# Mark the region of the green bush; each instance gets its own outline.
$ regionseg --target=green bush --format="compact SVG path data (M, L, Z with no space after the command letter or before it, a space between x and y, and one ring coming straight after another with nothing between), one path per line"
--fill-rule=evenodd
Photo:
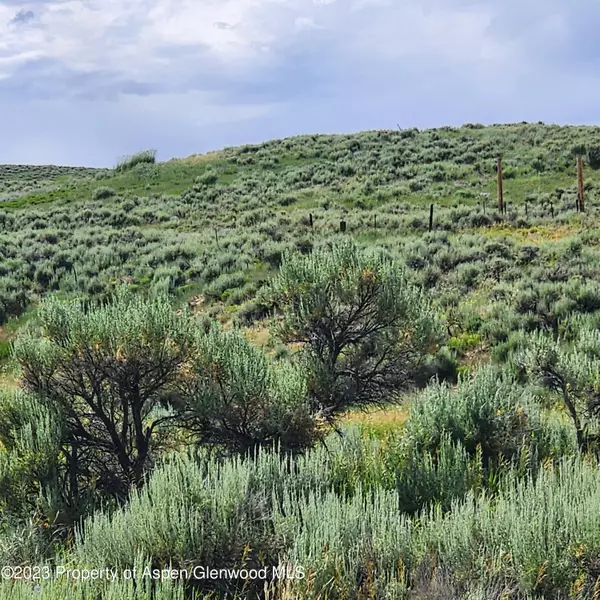
M586 150L586 154L587 162L592 169L596 169L600 167L600 146L596 145L589 145Z
M148 150L141 151L132 155L121 158L118 162L115 168L115 172L124 172L130 170L140 164L154 164L156 161L156 149L150 149Z
M367 405L385 400L415 379L416 371L439 337L438 324L426 296L410 285L398 263L389 260L380 254L364 252L351 242L336 243L331 249L315 249L310 255L286 254L278 274L264 291L265 300L283 310L283 320L279 333L284 342L302 343L304 360L310 376L309 392L314 410L328 419L352 405Z
M67 507L60 501L59 481L61 445L63 438L63 431L58 412L55 407L46 405L34 396L19 390L12 391L4 390L0 392L0 515L9 516L25 520L33 515L47 522L56 518L63 519L69 515L56 515ZM83 493L79 499L81 504L85 504L86 497Z
M48 406L58 410L64 429L62 438L64 479L63 502L76 506L81 490L95 490L124 500L130 485L141 485L158 449L155 439L166 418L162 407L165 397L179 376L179 371L191 358L193 347L191 321L174 314L168 301L161 299L145 299L120 290L112 300L103 305L90 305L84 302L65 303L54 299L47 300L38 310L39 326L34 324L15 341L15 355L21 367L23 385Z
M102 200L110 198L116 195L116 191L113 189L105 186L101 187L95 188L92 194L92 200Z
M570 418L579 446L582 450L593 448L597 450L600 443L600 361L598 357L600 353L597 331L582 329L571 344L560 338L554 339L540 332L530 335L524 348L514 359L518 369L529 376L531 380L558 394Z
M318 435L317 424L310 412L305 377L298 367L284 360L271 366L266 355L260 350L254 347L239 332L225 332L215 324L207 333L202 333L196 337L196 355L190 369L189 381L186 385L185 394L176 404L180 419L198 438L202 443L214 443L230 447L234 450L245 452L260 445L271 447L275 441L284 449L299 450L311 445Z
M504 590L515 590L516 597L568 597L573 585L590 593L581 597L591 597L596 579L595 560L600 522L596 508L600 492L594 466L582 461L564 461L557 470L545 469L535 478L512 482L494 498L469 496L467 500L454 502L449 516L438 510L423 511L417 523L396 511L396 501L392 492L356 494L350 501L342 501L334 494L288 494L281 508L276 508L275 522L285 533L293 546L287 555L290 562L303 564L314 576L313 590L328 589L333 598L359 598L369 592L376 597L404 598L420 582L446 572L446 590L455 587L463 591L459 598L499 598ZM469 592L495 589L499 595L473 595ZM305 597L315 598L318 594L307 592Z
M456 392L446 384L432 385L412 403L409 417L405 426L405 434L417 451L435 453L444 435L448 434L453 442L460 442L473 457L480 447L485 464L502 458L509 459L518 457L523 447L533 447L540 457L551 454L554 449L547 446L538 407L529 393L518 386L512 378L501 376L492 368L485 368L470 376L460 378Z

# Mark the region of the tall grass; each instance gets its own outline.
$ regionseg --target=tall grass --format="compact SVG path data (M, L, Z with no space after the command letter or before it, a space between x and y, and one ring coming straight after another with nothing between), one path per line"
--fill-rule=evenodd
M401 439L363 440L354 428L346 438L330 437L326 445L295 459L262 450L253 458L219 461L206 455L177 456L156 471L145 489L134 496L126 509L90 517L78 533L72 561L92 568L103 565L130 566L138 552L152 557L155 565L241 567L274 566L281 561L306 568L307 578L293 582L293 589L303 598L357 599L362 598L409 598L416 588L442 584L449 598L498 588L518 590L523 596L550 589L568 590L570 585L590 585L600 514L591 516L600 497L600 477L594 465L580 458L534 470L528 467L529 446L523 446L519 461L505 465L502 486L496 486L497 495L489 496L481 449L472 458L459 442L453 443L446 432L434 454L409 452ZM232 581L228 591L240 590Z
M283 474L292 465L265 454L257 463L239 461L225 465L220 474L188 459L157 473L150 485L124 512L92 518L86 525L85 539L80 535L74 556L75 564L128 566L136 553L153 549L155 564L222 564L232 555L239 551L237 565L250 564L259 559L260 550L269 552L271 561L283 560L306 568L307 578L294 582L294 589L306 598L359 598L370 592L374 598L401 598L444 572L448 588L465 592L496 587L519 594L509 598L562 593L565 599L573 589L592 591L599 573L600 533L600 478L597 464L579 457L548 464L536 477L519 478L516 472L506 474L506 483L495 498L473 490L463 499L454 499L451 512L446 513L436 504L413 516L402 512L397 493L393 490L357 488L348 499L326 486L314 461L306 461L303 482L301 469L291 471L288 480Z
M180 583L164 582L155 582L149 579L134 582L119 580L111 583L94 581L76 581L61 577L57 580L44 580L37 582L21 582L9 583L0 581L0 600L53 600L185 600L184 588Z
M600 547L600 514L597 509L600 498L600 479L596 466L581 459L568 459L553 468L546 469L535 479L514 480L495 498L470 494L466 500L456 500L450 513L444 515L438 506L422 512L416 520L399 513L396 496L391 492L358 493L346 503L333 493L286 494L283 504L274 510L275 529L281 531L290 545L288 560L303 565L318 578L317 588L329 588L338 598L357 598L356 581L367 581L377 597L401 596L403 592L418 584L425 570L431 573L445 571L456 586L466 589L480 585L487 587L502 581L505 590L512 590L524 595L562 592L565 598L576 586L580 591L593 589L598 575L598 554Z
M118 162L115 168L115 172L124 172L133 168L137 165L143 163L152 164L156 162L156 149L143 150L132 155L122 157Z

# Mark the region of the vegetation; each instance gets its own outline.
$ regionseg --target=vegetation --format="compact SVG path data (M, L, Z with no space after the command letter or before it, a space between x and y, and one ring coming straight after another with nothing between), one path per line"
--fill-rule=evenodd
M15 342L15 356L21 367L23 388L37 395L49 410L56 410L63 430L62 453L65 458L66 504L76 504L83 490L92 487L124 500L131 485L141 485L146 471L156 449L158 430L170 417L159 413L158 408L177 378L179 372L191 358L192 342L190 328L184 319L173 314L166 302L146 302L142 299L120 294L112 304L96 309L85 306L82 302L65 304L52 300L45 301L38 314L42 332L28 330Z
M368 598L410 600L596 600L600 589L600 461L600 269L598 128L522 124L486 127L471 123L460 128L366 132L355 135L303 136L157 164L153 149L122 159L114 169L0 166L0 568L0 598L189 600L195 598L362 600ZM504 156L506 215L494 208L497 154ZM577 212L576 155L584 157L586 214ZM73 575L94 571L118 574L82 581ZM219 577L202 574L205 568L234 570Z
M419 363L435 341L434 318L426 298L408 284L398 265L379 256L363 256L354 244L346 243L327 250L316 250L308 256L285 255L278 274L269 287L266 296L284 313L280 334L287 344L303 344L305 367L312 374L309 383L312 404L322 416L330 419L352 405L364 406L374 403L388 401L410 381Z
M115 168L115 172L121 172L129 170L140 164L154 164L157 150L151 149L132 154L134 155L124 157L120 159Z

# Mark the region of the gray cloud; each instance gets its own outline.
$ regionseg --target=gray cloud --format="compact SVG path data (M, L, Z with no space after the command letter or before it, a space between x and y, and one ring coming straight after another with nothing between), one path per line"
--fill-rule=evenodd
M383 0L108 0L89 0L60 9L61 0L26 2L0 0L0 21L10 22L16 7L32 7L16 14L34 14L31 26L7 28L0 38L0 97L10 114L33 110L46 118L8 134L0 152L0 162L40 156L52 163L53 142L63 129L61 159L80 164L111 164L114 158L145 146L158 148L163 158L303 132L350 131L375 127L457 125L466 121L495 122L529 120L589 122L597 118L595 99L600 89L600 45L593 30L600 17L600 4L595 0L567 4L562 0L410 0L401 3Z
M34 20L35 17L34 12L30 10L26 11L22 9L18 11L10 22L10 23L18 25L22 25Z

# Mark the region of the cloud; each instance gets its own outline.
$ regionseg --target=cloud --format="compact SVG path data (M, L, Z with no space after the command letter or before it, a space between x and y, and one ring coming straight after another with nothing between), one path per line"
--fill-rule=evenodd
M369 56L391 59L410 54L428 54L439 57L461 53L462 59L481 49L483 31L490 17L481 11L468 12L437 8L426 16L416 0L409 1L402 7L388 7L372 0L339 1L319 0L93 0L83 3L72 0L36 3L37 24L26 32L10 32L0 39L0 49L10 53L13 62L0 63L4 73L17 74L19 64L31 60L31 52L37 57L58 62L70 71L95 72L113 71L125 80L152 80L159 76L165 83L176 82L181 71L217 71L235 78L240 71L255 70L260 74L278 65L289 49L299 43L296 37L309 30L320 30L323 35L320 46L333 56L350 51L349 58L367 51ZM202 54L202 63L195 62L198 54ZM169 71L167 79L161 71ZM172 57L178 52L178 61Z
M296 17L294 22L296 29L300 30L307 29L321 29L322 27L316 24L312 18L308 17L302 17Z
M182 146L196 152L236 143L308 131L356 130L368 127L423 126L470 121L497 122L522 119L564 121L597 119L594 98L600 87L600 47L593 28L600 17L600 3L595 0L568 3L556 0L295 0L0 0L0 96L11 114L30 114L34 109L68 131L73 162L79 162L89 138L78 138L72 120L80 130L107 140L89 152L101 162L133 150L122 146L155 134L158 139L149 145L177 155ZM36 158L53 147L49 136L59 136L55 127L38 120L38 130L24 124L16 137L0 148L0 160L12 160L9 154L22 158L27 147ZM83 117L103 123L98 130Z
M22 9L18 11L10 22L12 24L20 25L25 24L31 21L35 18L34 12L30 10L26 11Z

